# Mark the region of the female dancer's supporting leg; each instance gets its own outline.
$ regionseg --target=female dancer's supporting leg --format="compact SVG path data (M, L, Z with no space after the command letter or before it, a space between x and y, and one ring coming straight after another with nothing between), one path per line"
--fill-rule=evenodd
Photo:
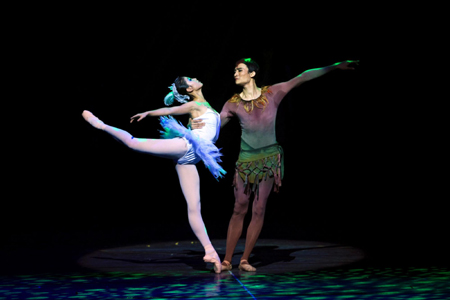
M176 168L178 174L181 187L187 203L189 223L193 231L205 249L204 261L213 263L215 272L220 274L221 270L221 262L219 257L212 245L209 238L201 215L200 190L200 182L197 169L195 165L178 165L177 163Z
M200 241L205 250L204 261L213 263L215 272L220 274L221 270L221 264L220 259L209 239L202 219L200 207L200 179L195 165L178 165L177 163L176 168L179 178L181 187L186 200L187 201L189 222L194 233ZM105 124L88 111L84 111L82 115L93 127L100 129L110 134L116 139L120 141L130 148L137 151L161 157L173 159L179 159L186 153L187 149L186 143L182 138L168 139L150 139L134 138L132 135L125 131Z

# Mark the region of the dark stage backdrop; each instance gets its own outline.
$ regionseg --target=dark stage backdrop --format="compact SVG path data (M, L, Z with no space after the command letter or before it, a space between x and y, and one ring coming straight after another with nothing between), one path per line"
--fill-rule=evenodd
M20 159L27 162L16 168L14 186L20 193L19 199L11 198L12 207L3 219L5 244L85 243L94 247L99 243L120 245L161 240L195 239L187 220L186 207L172 162L130 151L104 133L94 129L81 118L83 109L90 110L107 124L121 128L137 137L158 138L160 126L156 118L130 124L129 118L137 113L162 107L169 86L177 76L195 77L203 82L205 97L218 112L233 94L239 91L233 80L234 62L241 58L252 56L261 66L258 85L269 85L288 80L308 69L326 66L339 61L356 58L362 62L355 72L337 71L305 84L289 93L282 102L277 116L277 138L285 151L285 177L280 194L273 194L269 200L261 238L317 239L373 246L382 249L388 246L426 250L437 244L440 223L425 216L430 210L422 184L410 180L415 170L407 161L399 132L408 129L395 122L395 100L384 93L382 83L373 76L380 67L369 55L371 33L358 9L347 8L327 14L322 11L292 10L288 6L245 8L229 5L200 11L196 1L182 5L158 3L158 9L126 13L117 8L75 13L66 20L62 14L58 23L52 25L51 37L42 41L41 58L54 68L50 77L55 86L48 100L41 96L45 108L27 128L39 150L21 152ZM217 182L201 163L197 164L201 179L202 213L211 239L224 238L233 208L232 174L239 149L240 128L236 119L223 129L217 144L223 153L223 165L228 173L224 179ZM179 120L186 124L188 118L181 116Z

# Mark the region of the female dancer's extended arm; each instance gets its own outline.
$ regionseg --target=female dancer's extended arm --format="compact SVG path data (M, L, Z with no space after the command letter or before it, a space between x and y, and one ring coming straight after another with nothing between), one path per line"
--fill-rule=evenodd
M154 110L149 111L137 114L131 117L130 123L131 123L137 118L137 122L141 121L144 118L148 116L155 117L159 116L176 115L188 114L191 112L192 108L192 102L189 102L179 106L169 107L165 107Z

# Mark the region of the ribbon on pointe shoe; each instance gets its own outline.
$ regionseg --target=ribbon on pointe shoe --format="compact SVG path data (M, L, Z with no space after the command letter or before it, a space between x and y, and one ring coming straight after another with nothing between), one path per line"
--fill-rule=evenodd
M222 266L219 258L216 252L215 256L217 257L210 256L212 255L206 254L203 258L204 262L214 263L214 269L215 273L221 273L222 271Z
M205 255L203 258L203 259L205 262L209 262L214 264L214 269L215 273L221 273L222 269L222 267L220 259L217 253L213 247L211 246L213 245L209 245L205 247Z

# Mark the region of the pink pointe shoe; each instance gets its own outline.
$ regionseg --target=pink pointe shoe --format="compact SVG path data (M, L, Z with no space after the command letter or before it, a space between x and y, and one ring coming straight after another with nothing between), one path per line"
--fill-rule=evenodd
M102 130L104 129L106 125L100 120L91 113L90 111L84 110L82 114L83 118L88 122L94 127Z
M214 269L215 273L221 273L222 269L222 267L220 259L216 251L212 247L208 249L208 250L203 258L204 262L214 263Z

